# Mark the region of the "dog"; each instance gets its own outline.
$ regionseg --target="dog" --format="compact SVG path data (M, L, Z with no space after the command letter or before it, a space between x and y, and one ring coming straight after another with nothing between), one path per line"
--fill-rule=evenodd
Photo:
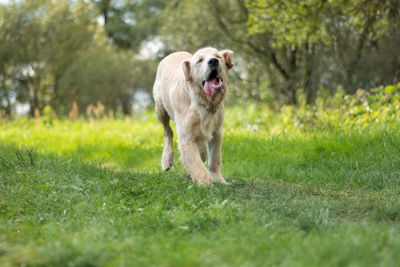
M221 172L221 164L222 126L224 118L224 108L223 101L228 90L228 72L233 66L232 58L233 52L229 50L219 51L211 46L199 50L192 55L187 52L175 52L165 57L159 64L153 89L153 94L156 114L164 129L164 146L161 159L162 170L167 171L172 167L174 158L173 149L173 133L169 123L171 118L175 123L178 139L178 147L181 161L189 173L192 180L201 185L206 185L214 182L227 183ZM204 165L208 156L208 170Z

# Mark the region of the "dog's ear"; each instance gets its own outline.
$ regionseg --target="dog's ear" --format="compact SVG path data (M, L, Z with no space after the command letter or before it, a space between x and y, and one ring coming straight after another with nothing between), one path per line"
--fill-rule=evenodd
M224 50L220 52L221 56L224 58L227 69L230 70L234 65L232 59L233 51L229 50Z
M191 67L190 60L188 59L186 60L184 60L182 64L182 67L185 77L186 80L189 81L191 80Z

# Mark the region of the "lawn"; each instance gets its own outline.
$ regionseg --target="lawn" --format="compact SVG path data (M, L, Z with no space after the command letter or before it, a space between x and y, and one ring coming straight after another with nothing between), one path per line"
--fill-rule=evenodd
M397 119L388 122L377 119L359 120L342 116L340 111L301 116L297 116L296 111L285 109L275 112L254 106L228 109L224 125L223 160L222 172L230 185L215 184L208 187L200 187L190 181L176 154L174 167L168 173L161 172L160 161L163 137L161 124L157 122L152 112L123 119L82 119L75 121L51 118L0 121L0 266L99 266L269 266L396 266L400 261L400 124Z

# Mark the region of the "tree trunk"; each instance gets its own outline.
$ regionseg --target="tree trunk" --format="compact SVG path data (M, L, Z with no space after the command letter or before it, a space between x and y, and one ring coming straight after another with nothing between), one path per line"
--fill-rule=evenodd
M305 84L306 104L308 105L313 104L315 99L315 90L313 87L312 82L312 78L314 63L314 57L315 57L314 53L315 53L313 45L310 45L307 41L306 46L305 60L306 66L305 80Z
M289 100L288 104L296 105L298 104L297 101L297 91L295 87L296 86L291 85L289 88Z
M5 93L4 95L6 99L5 98L7 106L5 108L5 112L6 116L10 118L11 116L12 106L8 90L5 86L3 86L3 90Z
M33 80L32 85L33 92L30 103L30 109L29 113L30 117L34 117L35 115L35 110L38 109L39 109L39 94L40 80L40 75Z
M125 115L130 115L131 113L131 107L130 98L128 94L123 94L125 95L122 95L120 99L121 103L122 111Z
M103 15L104 21L104 25L107 25L109 21L109 16L110 4L111 0L104 0L101 5L101 12Z
M297 93L296 82L297 76L296 78L297 68L297 47L293 48L295 49L291 49L290 56L290 66L289 64L290 73L288 79L288 83L287 92L289 93L288 104L298 105L297 104Z

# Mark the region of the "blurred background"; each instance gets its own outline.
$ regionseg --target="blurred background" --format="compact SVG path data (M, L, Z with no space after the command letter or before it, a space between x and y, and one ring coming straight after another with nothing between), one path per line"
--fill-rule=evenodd
M231 75L232 85L227 102L232 105L258 102L276 109L283 105L298 105L302 103L311 108L317 99L338 94L351 95L361 91L368 96L370 89L383 85L398 84L400 77L400 0L300 0L294 1L272 0L181 0L47 0L0 0L0 117L7 118L24 114L33 117L44 112L71 117L99 112L106 114L131 114L152 103L151 91L158 62L165 56L174 51L185 50L191 52L205 46L211 46L221 49L233 49L235 65Z

